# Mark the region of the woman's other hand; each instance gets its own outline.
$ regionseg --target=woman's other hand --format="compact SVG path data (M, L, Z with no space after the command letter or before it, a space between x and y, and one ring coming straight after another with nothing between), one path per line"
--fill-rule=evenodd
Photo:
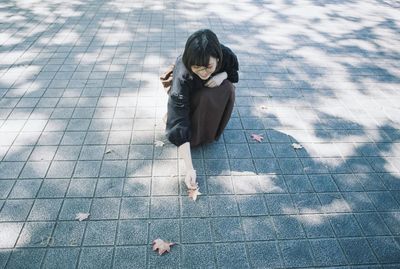
M225 71L214 76L208 80L205 84L206 87L210 87L211 88L220 86L225 79L227 78L227 74Z

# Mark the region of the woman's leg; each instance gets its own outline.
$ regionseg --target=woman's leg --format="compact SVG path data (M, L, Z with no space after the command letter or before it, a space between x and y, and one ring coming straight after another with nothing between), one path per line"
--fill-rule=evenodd
M218 87L212 88L206 87L195 92L191 100L192 113L191 118L191 126L192 136L190 144L193 147L203 144L210 143L219 138L227 124L230 118L233 108L235 97L235 87L230 81L226 80Z

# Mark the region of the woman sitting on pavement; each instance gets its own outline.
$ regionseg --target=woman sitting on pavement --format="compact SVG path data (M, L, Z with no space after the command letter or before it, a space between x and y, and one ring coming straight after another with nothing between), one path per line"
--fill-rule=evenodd
M191 157L191 148L218 140L222 134L231 116L235 98L235 88L232 83L238 82L238 61L236 55L227 47L219 43L217 36L210 30L204 29L195 32L187 40L183 54L177 58L173 71L173 77L169 95L166 128L166 135L169 141L177 146L180 155L184 160L186 170L185 183L189 189L197 188L196 176Z

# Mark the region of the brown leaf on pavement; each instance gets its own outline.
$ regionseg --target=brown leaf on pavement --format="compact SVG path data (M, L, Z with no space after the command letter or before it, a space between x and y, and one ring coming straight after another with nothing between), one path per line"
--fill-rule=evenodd
M163 147L165 143L162 141L156 140L158 141L155 141L154 145L157 147Z
M193 201L196 201L197 199L197 197L201 195L201 192L199 192L199 188L195 188L197 189L190 189L187 191L188 193L189 198L192 198Z
M264 139L262 135L255 134L251 134L251 138L256 141L260 143L261 143L263 139Z
M303 146L297 143L292 143L292 147L295 149L302 149L303 147Z
M85 213L79 212L81 213L77 213L75 219L75 220L84 221L82 220L87 220L90 215L90 213Z
M152 242L153 246L153 251L157 251L158 250L159 255L161 255L166 252L170 252L170 247L176 244L174 243L168 242L163 240L159 238L157 238Z

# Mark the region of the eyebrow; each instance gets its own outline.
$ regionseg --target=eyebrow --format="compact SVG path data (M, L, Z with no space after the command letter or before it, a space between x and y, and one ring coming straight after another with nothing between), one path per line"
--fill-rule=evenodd
M213 66L214 65L210 64L206 66L201 66L195 65L195 68L199 68L206 67L208 68Z

